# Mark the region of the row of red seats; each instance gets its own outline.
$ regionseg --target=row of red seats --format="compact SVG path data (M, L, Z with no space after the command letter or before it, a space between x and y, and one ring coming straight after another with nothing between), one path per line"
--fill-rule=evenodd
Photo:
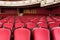
M7 22L10 17L7 17L0 20L0 27L2 27L2 25L6 22Z
M50 17L48 15L47 20L46 17L44 16L40 18L40 17L36 17L35 19L34 17L30 18L28 21L29 16L27 19L25 18L24 17L22 18L25 22L27 28L34 28L38 26L38 27L48 28L49 25L49 28L58 27L59 26L59 23L58 22L55 22L55 20ZM20 20L18 19L18 20L16 20L17 23L15 24L16 26L15 26L16 28L20 26L20 27L24 27L24 25L23 26L24 22L23 23L21 22L22 20ZM33 19L30 21L30 19ZM21 25L18 25L21 24ZM34 19L33 18L34 18ZM25 19L25 20L24 20ZM17 21L18 21L18 22ZM20 22L20 23L19 23ZM47 22L48 22L48 23ZM53 24L53 25L52 25Z
M50 28L57 27L59 27L59 25L58 21L57 21L52 17L47 17L47 21Z
M36 18L32 16L32 18L30 18L30 16L28 16L28 18L27 18L24 16L24 17L19 17L19 16L15 17L13 16L13 17L7 17L3 19L0 21L0 27L2 27L3 24L3 27L5 27L5 28L13 29L13 28L21 28L21 27L25 27L30 29L32 29L32 28L36 28L36 27L42 27L42 28L53 28L53 27L59 27L59 21L55 21L56 20L56 18L55 19L52 19L51 17L48 16L47 18L44 15L43 17L40 17L41 16L37 17ZM24 19L25 22L24 23L22 19ZM39 19L39 18L41 18ZM25 22L27 22L25 23ZM25 17L25 18L24 18ZM35 20L36 19L36 20ZM36 23L35 23L36 22Z
M12 20L13 19L12 16L7 16L7 17L1 20L0 20L0 27L5 27L6 24L9 27L9 25L12 27L11 24L13 21ZM10 24L8 25L8 24ZM11 22L11 23L10 23ZM13 24L12 25L13 25Z
M41 16L29 16L27 17L27 16L19 17L19 16L14 17L14 16L12 17L12 16L7 17L1 20L0 20L0 22L2 25L0 25L2 27L3 26L3 28L0 28L0 40L10 40L12 36L12 35L14 35L13 39L14 38L14 40L31 40L32 38L31 37L31 35L33 36L33 38L34 40L50 40L50 37L51 35L50 35L50 31L48 29L45 29L45 28L48 28L48 27L51 28L51 32L53 37L53 40L60 40L59 36L60 37L60 34L59 31L60 31L60 28L59 25L60 25L59 22L60 22L59 18L60 19L59 17L56 17L54 18L54 17L49 17L48 15L47 17L43 16L41 17ZM12 30L13 28L17 28L18 29ZM12 32L9 29L11 29L12 31L13 31L13 34L11 34ZM31 31L29 29L33 29ZM23 28L23 27L26 27L26 28ZM28 30L27 28L29 28ZM39 27L37 28L37 27ZM32 31L32 33L31 32ZM33 35L32 35L33 34Z
M17 28L19 29L15 29L14 32L14 40L31 40L31 34L32 34L34 35L32 35L34 40L50 40L50 33L48 29L42 28L34 28L32 32L32 33L29 32L31 31L25 28ZM11 31L7 29L3 28L0 28L0 40L10 40L10 38L12 35L11 36ZM52 36L53 40L60 40L60 27L56 27L52 29L51 31L53 38Z

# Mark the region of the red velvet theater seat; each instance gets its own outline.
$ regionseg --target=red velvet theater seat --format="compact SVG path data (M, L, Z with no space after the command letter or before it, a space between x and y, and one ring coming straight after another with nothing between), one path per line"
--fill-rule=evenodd
M0 22L4 23L7 22L10 17L11 16L9 16L1 20L0 21Z
M13 27L13 23L4 23L3 27L6 28L8 28L12 30Z
M11 32L10 30L4 28L0 28L0 40L10 40Z
M15 20L12 19L8 20L8 23L14 23L14 21Z
M50 17L47 17L48 24L50 22L55 22L55 20Z
M26 22L27 28L32 29L36 27L36 24L32 22L28 22L27 24Z
M27 19L27 17L21 20L21 21L25 23L29 22L31 20Z
M60 19L58 18L54 20L58 21L56 22L60 24Z
M14 33L14 40L30 40L30 31L28 29L24 28L19 28L15 30Z
M39 22L37 23L38 27L47 28L48 28L47 21L46 23L44 22Z
M60 27L56 27L52 29L53 40L60 40Z
M42 28L37 28L33 30L34 40L50 40L50 34L49 30Z
M14 23L14 16L13 16L7 21L10 23Z
M37 18L35 18L31 20L32 22L36 23L40 20Z
M41 17L39 21L40 22L46 22L46 20L45 16L43 17Z
M2 23L4 23L8 21L9 20L3 19L1 20L0 21Z
M3 23L0 23L0 27L2 27Z
M56 22L50 22L49 25L50 28L57 27L59 27L59 24Z
M15 19L16 24L17 23L22 21L18 19Z
M20 22L16 23L15 24L15 28L24 27L24 23Z

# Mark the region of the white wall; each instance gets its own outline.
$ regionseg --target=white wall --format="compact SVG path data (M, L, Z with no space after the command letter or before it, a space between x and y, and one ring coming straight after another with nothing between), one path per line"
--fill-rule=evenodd
M59 2L60 0L56 0L54 1Z
M54 0L46 0L46 3L50 3L55 1Z

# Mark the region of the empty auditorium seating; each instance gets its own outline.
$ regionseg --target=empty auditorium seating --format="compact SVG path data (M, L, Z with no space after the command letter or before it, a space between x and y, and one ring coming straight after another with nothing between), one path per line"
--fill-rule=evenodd
M0 20L1 23L4 23L8 21L8 18L3 18L5 19Z
M0 27L2 27L2 25L4 24L0 23Z
M12 20L7 21L10 23L14 23L14 20L10 19Z
M9 39L13 40L14 37L14 40L50 40L51 38L50 37L52 36L52 40L60 40L59 35L58 37L59 33L60 29L59 31L60 27L59 28L60 24L60 17L58 16L30 16L32 15L28 16L29 15L25 16L9 16L4 18L0 20L0 36L1 34L0 39L1 40L11 40ZM52 34L51 36L50 34L51 32ZM6 36L7 34L7 38ZM6 34L6 35L5 36L5 34ZM3 37L1 37L1 36L2 36ZM3 38L4 38L5 39L3 39Z
M60 27L55 27L50 31L52 32L53 40L60 40Z
M56 19L55 19L60 25L60 19L58 18Z
M22 21L22 22L26 23L30 21L27 17L25 17L21 19Z
M15 30L14 33L14 40L30 40L30 31L28 29L24 28L19 28Z
M40 18L39 22L46 22L46 20L45 16L44 16Z
M15 19L16 24L17 23L22 21L18 18L19 19Z
M37 23L38 27L47 28L48 28L48 25L46 21L46 23L44 22L39 22Z
M27 24L26 22L27 28L32 29L36 27L36 24L33 22L28 22Z
M11 31L7 29L4 28L0 28L0 40L10 40L11 35Z
M33 34L34 40L50 40L50 33L48 29L40 28L36 28L33 30Z
M15 28L24 27L24 23L20 22L16 23L15 24Z
M15 18L15 22L20 22L20 20L19 16L16 16Z
M14 23L14 18L13 17L9 19L8 22L10 23Z
M50 22L55 22L55 20L50 17L47 17L48 24Z
M6 28L8 28L12 30L13 27L13 23L4 23L3 27Z
M17 2L14 0L15 1L10 0L2 1L0 0L1 4L0 5L0 40L60 40L60 3L55 2L55 1L58 1L56 0L30 0L31 1L27 0L24 0L16 1L19 3L15 3ZM22 6L22 2L23 1L23 3L27 3L26 4L23 4ZM58 3L57 4L53 4L53 2L54 1L54 3ZM35 1L37 1L36 5L35 2ZM4 5L4 3L6 4L8 5ZM44 5L46 6L44 7L42 6ZM51 4L53 5L49 5L48 4ZM40 1L42 2L37 2ZM28 5L25 5L27 4L28 3ZM48 6L47 6L45 5L48 5ZM47 3L49 3L47 4L46 3ZM20 5L17 5L18 4Z
M35 18L31 20L32 22L36 23L40 20L37 18Z
M50 28L57 27L59 27L59 23L55 22L50 22L49 25Z

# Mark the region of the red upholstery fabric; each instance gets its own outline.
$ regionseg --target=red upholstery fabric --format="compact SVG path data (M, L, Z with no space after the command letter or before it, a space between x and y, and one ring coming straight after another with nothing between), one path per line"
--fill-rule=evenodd
M52 29L53 40L60 40L60 27L56 27Z
M35 18L31 20L32 22L36 23L40 20L37 18Z
M28 29L22 28L18 28L20 29L16 29L14 32L14 40L30 40L30 31Z
M4 23L7 22L10 17L10 16L7 17L0 20L0 23Z
M50 22L49 25L50 28L57 27L59 27L59 24L56 22Z
M42 28L38 28L33 30L34 40L50 40L50 34L49 30Z
M47 28L48 28L48 24L44 22L39 22L37 23L38 27Z
M45 16L44 16L40 18L39 22L46 22L46 20Z
M4 25L3 26L7 28L12 29L13 27L13 23L4 23Z
M24 18L26 17L22 18L22 22L26 23L30 21L29 19L26 18L28 17Z
M24 27L24 23L20 22L16 23L15 24L15 28L22 27Z
M2 27L3 23L0 23L0 27Z
M27 28L31 29L36 27L36 24L32 22L27 22L29 23L25 23L27 24Z
M0 21L2 23L4 23L8 21L3 19L1 20Z
M17 23L22 21L18 19L17 19L14 21Z
M47 17L47 21L50 22L55 22L55 20L49 17Z
M10 40L11 32L10 30L2 28L0 28L0 40Z
M12 18L8 20L8 23L14 23L14 18Z
M60 23L60 19L58 17L56 20L59 25Z

